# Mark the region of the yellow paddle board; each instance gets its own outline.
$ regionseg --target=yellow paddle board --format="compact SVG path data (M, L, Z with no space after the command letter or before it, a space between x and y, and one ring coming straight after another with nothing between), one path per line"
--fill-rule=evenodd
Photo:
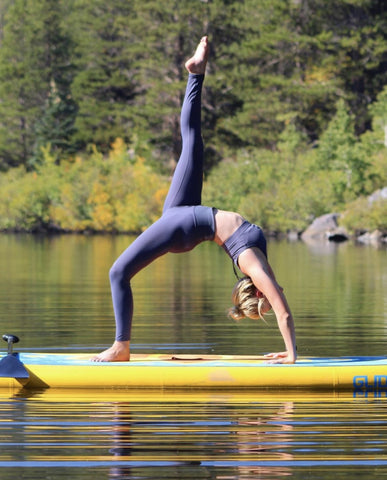
M19 353L15 354L27 372L24 378L1 373L1 355L0 359L0 388L26 388L30 389L47 388L88 389L210 389L215 390L268 389L279 390L286 389L310 391L328 390L353 392L359 395L366 395L371 392L377 396L386 396L387 388L387 357L358 357L318 358L300 357L296 363L291 365L271 364L264 357L221 355L177 355L155 354L132 354L130 362L96 363L91 361L92 354Z

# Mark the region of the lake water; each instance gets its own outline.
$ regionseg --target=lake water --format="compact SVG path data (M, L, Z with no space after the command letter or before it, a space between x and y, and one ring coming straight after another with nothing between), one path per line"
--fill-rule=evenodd
M254 392L87 392L48 391L0 393L0 478L134 479L276 479L284 477L317 479L330 477L367 479L387 476L387 396L361 398L335 393L317 394ZM60 236L0 235L0 333L14 333L20 337L18 351L98 352L112 343L114 330L108 275L109 266L132 239L125 236ZM387 335L387 248L357 246L351 243L307 245L301 242L269 241L269 256L279 282L284 288L295 318L299 354L317 356L385 355ZM230 260L215 244L207 243L184 255L168 255L159 259L133 279L135 314L132 336L132 352L259 354L284 348L274 317L266 324L249 320L237 323L227 318L231 289L235 281Z

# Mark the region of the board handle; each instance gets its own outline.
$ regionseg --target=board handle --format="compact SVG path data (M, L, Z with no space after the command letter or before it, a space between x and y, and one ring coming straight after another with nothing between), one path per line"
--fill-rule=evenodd
M9 334L4 334L2 337L4 341L6 341L8 345L8 354L11 355L12 355L13 348L13 344L19 342L19 338L15 335Z

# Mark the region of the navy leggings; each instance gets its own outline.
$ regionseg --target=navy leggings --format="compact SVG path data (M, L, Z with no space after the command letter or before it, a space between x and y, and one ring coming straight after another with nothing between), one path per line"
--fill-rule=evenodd
M201 197L203 177L203 144L201 134L201 93L204 75L197 75L189 74L186 91L181 113L182 152L175 171L168 194L166 198L161 218L141 234L120 256L113 265L109 273L110 279L113 305L116 323L116 340L121 341L130 340L131 324L133 313L133 300L130 279L142 269L158 257L168 252L181 252L189 250L202 241L212 239L214 234L214 226L204 225L199 229L195 216L195 209L205 209L209 207L195 207L201 205ZM202 210L205 214L209 212Z

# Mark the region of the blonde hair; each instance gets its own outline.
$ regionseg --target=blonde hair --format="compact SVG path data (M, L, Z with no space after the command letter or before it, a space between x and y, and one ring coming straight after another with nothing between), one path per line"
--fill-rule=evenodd
M249 277L244 277L238 281L234 287L232 294L233 307L229 309L229 316L238 321L246 317L256 320L260 319L264 320L262 310L265 306L265 312L271 308L267 299L263 296L260 298L257 297L257 289L252 281Z

